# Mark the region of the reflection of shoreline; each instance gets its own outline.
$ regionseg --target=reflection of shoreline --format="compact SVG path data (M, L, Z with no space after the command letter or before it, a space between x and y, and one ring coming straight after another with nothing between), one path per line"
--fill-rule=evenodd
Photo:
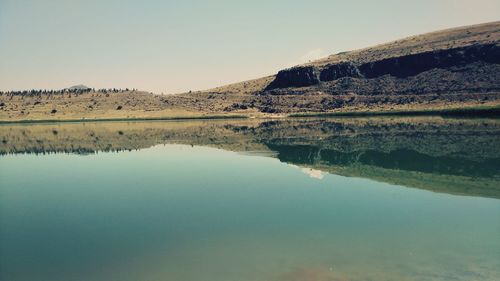
M500 171L500 120L480 120L428 118L372 118L368 119L357 119L251 120L198 121L182 122L143 122L16 125L2 126L0 132L0 155L32 153L36 154L59 153L91 154L98 152L137 150L161 144L180 144L206 146L233 151L246 155L277 158L284 163L300 166L303 172L316 179L321 179L324 172L346 176L367 178L379 181L448 193L500 198Z

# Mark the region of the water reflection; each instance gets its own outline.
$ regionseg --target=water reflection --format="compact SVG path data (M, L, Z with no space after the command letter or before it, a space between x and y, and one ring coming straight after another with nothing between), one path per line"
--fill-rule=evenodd
M248 120L173 122L126 122L17 125L4 125L0 127L0 154L22 154L73 153L85 155L101 152L137 150L161 144L184 144L215 147L244 154L277 157L280 161L299 166L319 179L324 172L346 176L369 178L375 180L447 193L500 198L500 121L492 119L471 120L463 119L432 118L381 118L359 119Z
M446 120L438 118L410 119L243 120L202 122L136 122L12 125L0 126L0 280L18 281L115 280L251 281L414 280L500 280L499 169L499 125L496 120ZM437 191L442 193L427 192L414 188L405 188L387 183ZM491 197L495 199L466 196L451 196L446 193Z

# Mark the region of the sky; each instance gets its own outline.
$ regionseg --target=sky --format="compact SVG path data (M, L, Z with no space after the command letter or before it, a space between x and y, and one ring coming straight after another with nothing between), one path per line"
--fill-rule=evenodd
M59 89L81 84L96 88L132 88L166 94L205 89L273 74L281 69L339 52L367 47L404 37L446 28L500 20L500 0L494 0L398 0L352 0L348 1L324 0L295 1L291 0L255 0L251 1L221 0L203 1L197 0L12 0L0 0L0 90Z

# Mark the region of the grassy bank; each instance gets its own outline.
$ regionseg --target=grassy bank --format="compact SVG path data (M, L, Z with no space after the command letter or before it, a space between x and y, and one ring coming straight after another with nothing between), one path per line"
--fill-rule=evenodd
M289 115L289 117L358 117L381 116L428 116L461 117L493 117L497 118L500 117L500 106L485 106L483 107L479 106L477 107L456 108L446 109L411 110L383 111L363 111L341 112L317 113L302 113Z

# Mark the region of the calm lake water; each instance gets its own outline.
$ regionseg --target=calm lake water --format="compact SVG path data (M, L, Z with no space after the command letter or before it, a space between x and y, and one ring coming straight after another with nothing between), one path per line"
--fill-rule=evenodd
M244 120L184 122L124 122L22 125L0 125L0 280L74 281L93 280L257 281L408 280L500 280L500 121L432 118L370 119Z

